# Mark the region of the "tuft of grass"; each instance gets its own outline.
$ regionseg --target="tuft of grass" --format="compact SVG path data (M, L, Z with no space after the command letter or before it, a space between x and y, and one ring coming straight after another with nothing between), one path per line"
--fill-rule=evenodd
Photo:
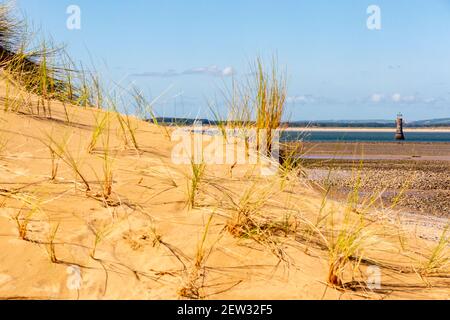
M103 97L103 88L101 83L100 76L97 74L93 74L92 76L91 74L92 81L91 79L93 89L92 96L93 94L94 106L98 109L103 109L104 98Z
M25 195L16 194L12 194L11 197L16 200L22 203L22 207L14 218L18 229L18 234L19 238L25 241L32 241L28 237L28 226L32 218L37 214L42 212L39 202L32 197Z
M351 276L352 280L356 278L357 273L359 272L362 261L368 258L368 252L374 245L380 241L378 236L383 234L383 226L378 226L372 221L366 217L366 214L379 196L379 194L371 195L367 199L361 199L359 192L361 183L360 176L358 173L353 188L349 193L346 201L338 206L332 205L328 205L328 200L331 189L329 181L331 173L330 169L324 190L324 194L315 222L310 221L303 216L299 217L306 228L306 232L303 236L299 237L305 239L306 253L310 250L313 244L321 250L326 251L328 258L328 271L326 277L328 285L338 288L347 288L349 284L346 280L346 276ZM361 166L357 171L359 174ZM375 263L374 259L370 259Z
M50 142L47 146L48 149L50 154L51 164L51 174L50 179L51 181L55 181L56 180L59 167L59 160L60 160L55 151L55 147L53 142ZM53 132L50 134L53 135Z
M51 134L46 134L48 142L43 142L54 154L71 168L75 174L75 175L79 177L85 186L87 192L91 191L90 185L87 179L84 175L81 170L81 164L80 160L75 157L70 151L68 147L70 138L64 137L61 142L56 141Z
M342 287L344 283L344 273L349 265L352 271L354 271L358 268L365 253L365 249L373 243L373 234L367 227L365 221L361 218L354 218L347 209L343 221L339 223L339 228L335 221L331 221L330 231L327 235L327 242L326 240L329 256L329 270L327 278L327 283L333 286Z
M196 163L192 158L190 167L191 171L191 175L188 178L188 187L187 185L188 193L188 204L190 209L195 208L196 204L197 197L201 183L204 177L205 173L206 166L204 162L200 163Z
M159 123L157 114L155 112L153 107L162 96L165 95L168 89L156 98L149 102L145 96L142 91L135 86L133 86L130 93L131 97L134 102L134 108L140 118L146 121L150 121L159 128L162 128L163 132L167 139L171 139L170 133L166 126L162 125Z
M203 285L203 281L200 280L205 278L205 264L207 260L213 249L212 246L210 248L206 248L206 242L209 231L214 215L211 215L208 220L204 228L202 236L198 243L196 252L192 267L190 271L186 274L186 279L183 285L178 291L178 295L183 298L198 300L196 299L201 299L205 296L201 292Z
M109 124L106 132L108 132L107 136L104 140L103 145L103 149L104 149L102 157L103 167L102 166L103 172L103 176L102 191L103 199L108 200L112 194L113 182L113 171L112 167L113 161L110 155L110 147Z
M96 258L96 254L98 247L102 241L104 241L105 238L112 233L115 227L115 223L112 223L97 229L93 224L88 224L88 228L93 232L94 236L94 240L92 248L90 253L90 257L95 260L99 260Z
M125 148L133 147L135 151L139 151L139 145L137 141L136 134L137 128L137 123L133 121L131 117L127 112L125 106L125 113L123 116L119 111L119 102L116 96L112 96L108 99L109 109L116 113L115 114L119 124L119 135L123 141Z
M110 125L109 116L104 116L109 120L106 120L104 125L101 126L101 132L105 131L106 133L102 138L102 151L100 157L102 161L102 177L100 177L94 169L94 174L101 185L101 192L94 195L94 198L98 200L102 200L106 206L117 206L118 202L110 200L113 192L113 186L114 182L113 175L113 165L114 159L111 155L110 144ZM98 137L94 138L98 140Z
M290 264L288 257L282 245L288 236L294 234L297 228L297 223L296 218L289 209L280 216L272 213L269 209L270 205L276 207L280 205L276 200L272 201L272 197L276 197L273 192L276 181L254 181L252 185L240 194L229 193L219 186L218 190L225 196L224 201L221 206L229 213L225 228L232 236L241 239L251 239L273 254L282 262Z
M43 116L51 117L51 103L53 99L74 104L87 106L92 99L85 71L75 72L75 67L63 47L55 45L52 40L36 38L36 32L30 30L26 21L16 14L14 5L2 3L0 7L0 66L4 76L10 81L6 90L8 99L13 87L22 89L29 94L34 94L38 96L36 112L40 115L42 110ZM5 109L17 112L22 105L19 100L6 99ZM29 111L33 113L31 99L27 99L24 105L29 107ZM14 105L8 104L13 101Z
M229 208L231 211L231 216L227 224L227 229L233 236L240 237L244 237L250 235L254 229L258 229L258 223L256 219L260 214L268 199L270 191L268 188L262 190L257 188L257 183L255 182L248 188L244 192L236 201L232 195L227 195L229 202Z
M149 229L150 229L150 233L153 239L152 245L154 246L152 247L158 247L161 243L162 245L162 235L158 232L156 227L153 221L152 222L152 223Z
M18 234L20 239L27 241L30 240L27 238L28 226L30 220L37 210L37 208L28 211L27 214L23 215L22 212L22 208L14 218L15 219L18 230Z
M258 58L255 65L254 70L257 93L256 100L256 124L259 129L276 129L280 127L281 122L284 110L284 105L286 98L286 78L284 74L280 74L275 59L273 61L269 71L268 72L261 58Z
M353 277L365 256L367 249L377 241L377 228L366 218L365 214L374 203L379 196L378 194L370 196L368 201L360 198L361 180L361 173L363 166L362 160L356 170L356 176L353 188L348 194L347 201L342 207L337 210L334 208L330 208L328 213L323 214L326 209L328 196L330 189L328 188L325 196L322 202L319 215L313 229L318 232L319 236L328 252L329 268L327 276L327 282L330 286L345 288L344 276L345 272L349 271Z
M49 256L52 263L59 263L59 260L57 259L55 245L55 241L56 235L58 231L60 225L59 223L57 224L51 228L48 239L47 248L46 247Z
M117 111L117 116L124 139L126 146L128 146L128 140L127 135L131 141L132 145L133 148L137 151L139 151L139 145L137 141L136 134L137 128L138 130L137 124L133 122L131 118L128 114L122 115L118 112Z
M290 180L297 181L299 176L305 176L305 170L303 165L303 161L300 156L302 153L302 148L301 144L296 144L292 147L286 147L281 157L281 163L279 167L279 175L282 181L281 188L283 189L286 181Z
M54 91L54 81L52 77L52 70L49 66L48 48L44 39L41 45L41 52L40 60L38 64L39 69L37 84L37 88L39 95L38 103L37 105L38 115L40 110L39 106L41 105L45 116L51 117L51 104L52 94Z
M76 104L82 107L87 108L92 105L92 95L91 86L89 82L88 83L88 78L87 73L84 68L81 64L80 70L76 73L77 79L76 81L80 84L77 91Z
M250 129L255 129L258 131L257 138L257 145L260 151L265 151L264 156L271 154L272 146L273 130L280 130L285 112L285 106L287 95L287 86L286 73L279 70L275 56L271 64L267 67L261 58L257 58L255 63L251 67L251 71L252 77L246 81L240 82L233 80L231 89L225 89L222 91L228 111L227 119L225 121L212 103L209 103L210 110L218 126L219 131L226 137L226 129L235 129L245 141L246 147L249 148L249 140L248 133ZM259 137L262 133L266 135L265 146Z
M195 267L197 268L201 268L205 261L205 259L207 255L205 247L205 245L207 237L214 215L211 215L208 220L205 226L203 234L197 248L195 260Z
M51 181L55 181L57 176L59 165L59 159L57 156L56 152L51 148L49 148L51 159L51 175L50 179Z
M112 193L113 183L113 178L112 163L109 156L109 152L107 151L106 150L103 156L103 175L104 175L102 192L103 194L103 198L107 200L108 199L109 199Z
M21 36L20 31L22 27L22 22L17 19L13 17L11 13L13 8L11 3L4 2L0 4L0 41L1 59L0 61L7 58L9 52L15 49L18 41Z
M432 249L428 259L422 266L420 269L420 274L424 276L428 276L433 274L437 274L442 271L448 272L450 265L450 252L448 247L450 246L450 222L444 229L440 237L437 245Z
M33 112L31 104L31 93L22 89L20 84L10 73L8 66L4 65L3 67L0 62L0 68L3 68L2 78L5 80L5 87L4 110L6 112L18 112L21 108L28 107L29 109L28 111L32 113Z
M97 142L99 138L103 133L108 126L109 128L110 117L110 113L108 112L101 113L99 112L94 112L95 124L95 125L88 148L88 153L92 153L96 146Z
M265 65L259 57L254 68L256 92L257 92L255 101L256 123L257 130L265 130L267 135L266 148L267 152L270 153L272 149L272 130L280 129L285 109L285 105L287 94L287 88L286 75L278 69L276 60L274 57L269 71L267 71Z

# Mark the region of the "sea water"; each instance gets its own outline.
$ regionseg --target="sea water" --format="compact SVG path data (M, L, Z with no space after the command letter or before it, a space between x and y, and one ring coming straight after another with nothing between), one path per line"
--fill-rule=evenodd
M324 142L395 142L395 132L353 131L311 131L307 132L291 131L287 131L282 134L281 140L287 142L299 141ZM406 142L417 142L450 143L450 132L405 132Z

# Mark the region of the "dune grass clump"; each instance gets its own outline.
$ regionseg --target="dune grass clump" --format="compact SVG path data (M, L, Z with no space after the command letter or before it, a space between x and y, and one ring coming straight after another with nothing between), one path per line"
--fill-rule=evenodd
M68 137L64 137L62 141L57 141L52 134L47 134L48 141L44 141L44 143L47 147L52 152L67 165L72 169L76 176L80 178L86 189L86 193L91 191L91 187L87 179L81 169L81 162L79 158L73 155L68 146L69 146L70 139Z
M367 219L365 214L374 203L374 199L378 198L379 195L369 196L369 200L360 198L360 189L361 179L360 174L362 167L362 162L356 170L356 178L353 189L349 192L346 203L342 206L338 208L327 208L327 201L330 190L329 185L322 202L316 223L313 225L313 229L319 237L319 240L327 251L328 255L329 268L327 278L327 283L332 286L341 288L345 287L344 276L347 270L353 276L360 266L361 262L365 257L366 252L377 240L377 230L371 221Z
M93 106L95 106L98 110L103 109L104 99L103 88L100 77L98 74L92 74L91 77L91 81L93 89L92 97L93 99Z
M102 158L103 158L103 175L104 177L102 185L102 194L104 199L109 199L112 193L113 183L113 178L112 163L111 159L109 155L109 151L105 151Z
M158 231L155 224L153 219L149 228L149 234L151 235L152 241L152 245L153 247L157 247L163 243L163 241L161 233L159 232Z
M205 162L197 163L192 159L191 160L190 168L191 172L188 178L187 187L188 198L187 202L190 209L194 208L197 204L197 198L199 191L200 186L205 174L206 166Z
M257 94L255 103L256 115L256 125L257 129L266 131L267 135L267 150L269 153L272 149L272 130L276 130L280 129L285 109L285 104L287 96L287 84L285 74L279 71L276 61L274 60L269 71L267 71L261 59L257 59L256 66L254 71L255 75L256 90Z
M282 146L283 151L280 157L280 164L278 168L278 174L281 180L281 189L284 189L287 183L291 181L295 183L298 181L299 177L306 176L304 164L301 155L303 154L303 150L301 144L297 144L292 147Z
M224 101L228 111L226 118L222 117L215 104L211 103L209 105L210 110L217 126L222 135L227 139L227 130L231 130L236 133L240 138L244 139L247 151L249 147L249 132L256 132L256 140L258 151L262 152L264 156L270 155L272 150L273 130L282 130L282 123L285 112L285 107L287 96L287 78L285 72L280 71L275 57L268 68L261 58L257 58L255 63L251 67L250 77L243 81L238 81L233 78L232 88L223 90ZM262 134L265 138L261 139Z
M25 20L14 14L14 7L10 4L0 4L0 67L4 76L7 80L7 99L13 87L20 90L22 96L24 92L28 95L37 95L36 114L51 117L51 107L52 99L77 105L89 106L93 100L100 104L100 91L90 90L90 87L96 88L100 85L98 79L93 78L92 83L89 83L87 74L82 68L79 72L62 46L57 46L51 40L38 38L35 32L30 30ZM21 104L18 100L8 99L5 108L9 111L17 111ZM26 102L30 112L34 112L30 105L31 100L22 98L21 102ZM11 106L10 102L16 103Z
M18 235L21 240L27 241L31 241L28 235L28 226L33 217L38 214L42 212L41 206L38 200L33 197L27 195L15 194L11 194L10 197L15 200L19 201L22 205L21 209L18 212L14 217L18 231Z
M14 219L15 219L18 231L19 238L23 240L28 241L29 240L27 236L28 230L28 225L31 219L38 209L39 208L35 207L27 211L27 213L23 214L22 210L20 210Z
M364 256L365 252L376 240L372 230L368 229L367 222L362 218L353 216L349 210L345 210L343 221L337 222L332 216L330 220L329 231L325 236L329 257L329 270L327 280L329 285L340 287L344 286L344 273L348 266L353 273L357 270Z
M165 137L170 140L171 139L171 135L168 129L164 124L162 126L154 109L154 106L161 97L165 94L167 90L157 97L151 101L148 101L142 91L138 87L133 86L130 93L131 98L133 102L133 106L135 111L140 119L151 122L163 131Z
M139 152L139 145L136 136L137 128L138 130L137 124L128 113L124 103L121 103L115 94L109 97L106 101L109 110L111 110L115 115L118 122L119 126L117 134L122 140L126 149L131 148L138 152ZM120 107L124 109L125 114L121 114ZM142 97L138 98L132 95L136 99L145 99ZM143 106L139 105L139 109Z
M21 38L20 32L23 26L23 22L19 20L12 17L12 7L11 3L1 3L0 6L0 61L7 59L12 51L16 49L17 45Z
M438 243L435 247L431 249L430 253L426 262L422 263L422 265L419 270L420 274L424 276L428 276L441 273L449 272L450 266L450 252L449 248L450 244L450 223L445 226L439 239Z
M328 173L328 177L322 186L324 194L316 215L313 219L303 216L299 216L302 226L301 231L296 238L305 245L305 253L310 253L314 247L327 254L328 270L326 276L326 281L329 286L340 289L345 289L355 285L363 285L363 282L356 281L357 275L361 273L361 264L368 259L368 253L375 250L374 245L380 242L380 235L385 233L383 225L378 225L366 215L380 195L377 191L363 198L360 195L360 178L361 164L356 170L356 179L353 187L348 194L346 202L339 204L330 204L329 199L332 188L330 181L331 169ZM376 265L377 260L369 259ZM350 277L353 281L345 281Z
M59 159L54 149L50 147L49 146L49 150L51 161L51 174L50 179L51 181L55 181L57 177L59 165Z
M94 173L101 186L101 191L91 196L96 199L103 201L106 206L115 206L119 205L119 202L113 201L111 198L113 191L114 178L113 169L114 158L111 154L110 139L111 125L110 116L110 112L105 112L102 116L102 120L97 122L98 118L96 115L96 120L97 124L93 132L88 150L93 149L96 144L98 139L101 137L102 143L102 150L98 152L102 162L102 173L100 177L94 169Z
M103 142L103 152L101 156L102 160L102 170L103 174L102 185L102 198L109 203L108 201L112 194L114 181L113 178L113 159L110 154L110 132L109 121L106 130L107 134Z
M51 165L51 170L50 181L55 181L57 177L59 166L60 159L57 154L55 150L56 150L55 142L52 140L47 144L46 145L50 155ZM53 130L49 135L53 136Z
M253 183L238 199L230 195L226 196L229 200L229 208L231 212L230 218L227 224L227 229L233 236L240 237L244 237L248 236L253 232L252 230L258 229L258 223L256 220L258 216L260 216L262 208L266 205L270 190L262 190L258 189L257 184Z
M31 44L23 44L18 51L9 54L0 64L4 76L7 80L7 95L8 101L15 101L9 98L13 88L23 96L23 92L36 95L37 99L36 114L51 117L51 106L52 100L67 100L66 84L63 79L63 74L56 61L58 60L62 50L45 40L41 40L43 41L34 49L27 51L27 47ZM12 111L17 111L19 107L8 104L4 107ZM22 101L29 101L22 97ZM16 105L18 100L16 99Z
M203 284L205 276L205 264L208 258L213 250L213 246L206 248L207 239L211 225L214 215L211 215L208 220L204 228L202 236L198 243L196 252L195 257L192 262L191 270L186 270L186 278L182 286L178 291L178 295L182 298L191 299L196 300L204 298L204 294L202 294L201 290L204 284Z
M100 113L94 112L95 124L88 147L88 152L91 153L93 152L97 144L98 140L103 133L108 126L109 128L110 117L110 113L108 112Z
M130 115L128 114L123 115L116 111L117 118L120 126L120 131L124 141L125 147L129 147L129 139L131 142L132 148L134 148L134 150L139 151L139 145L137 141L136 134L137 129L138 129L136 125L131 119Z

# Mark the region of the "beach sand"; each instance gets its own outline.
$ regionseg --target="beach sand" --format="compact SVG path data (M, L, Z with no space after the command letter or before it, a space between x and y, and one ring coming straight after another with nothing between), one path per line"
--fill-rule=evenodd
M110 126L92 150L88 152L96 121L104 115L103 111L51 102L52 117L28 113L25 107L21 113L3 112L5 85L0 81L0 137L3 144L0 155L0 299L181 299L186 298L209 299L431 299L448 298L450 288L448 269L420 278L413 267L425 265L431 249L437 245L435 234L441 233L440 223L423 225L414 216L406 223L395 221L397 210L372 208L367 217L378 217L368 225L373 243L364 248L364 260L354 273L347 267L343 275L347 288L327 286L330 254L323 239L316 236L307 221L317 221L322 212L343 213L347 208L344 202L329 199L324 205L324 193L313 187L307 179L298 177L262 176L258 167L251 165L208 165L196 195L196 205L190 209L187 203L192 174L190 166L173 164L171 154L175 143L168 138L166 129L130 117L140 149L131 148L130 138L121 134L118 118L112 113ZM379 288L370 291L366 285L367 277L365 270L375 262L380 270L383 280ZM237 212L253 213L246 225L253 231L246 236L240 235L239 230L230 228ZM110 171L105 171L105 150L102 142L106 133L109 137ZM106 198L102 195L106 181L104 172L112 172L112 193ZM52 140L63 145L61 159L53 157L50 147ZM72 159L90 187L89 191L70 164ZM51 181L52 163L58 165L57 177ZM36 106L37 98L32 96L31 106Z

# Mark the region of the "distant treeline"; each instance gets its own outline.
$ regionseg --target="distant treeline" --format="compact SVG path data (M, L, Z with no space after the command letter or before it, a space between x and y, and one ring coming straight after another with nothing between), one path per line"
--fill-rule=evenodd
M379 121L374 122L354 121L314 121L310 122L302 121L297 121L293 122L284 122L282 126L294 128L299 127L322 128L331 128L335 127L344 128L395 128L396 126L395 121L387 121L383 122ZM191 126L197 123L201 123L204 125L218 125L220 122L206 119L179 118L171 117L160 117L156 119L158 123L170 126ZM450 120L445 119L434 120L418 121L405 124L405 127L414 128L423 128L440 127L438 128L450 127ZM154 122L153 119L148 121Z

